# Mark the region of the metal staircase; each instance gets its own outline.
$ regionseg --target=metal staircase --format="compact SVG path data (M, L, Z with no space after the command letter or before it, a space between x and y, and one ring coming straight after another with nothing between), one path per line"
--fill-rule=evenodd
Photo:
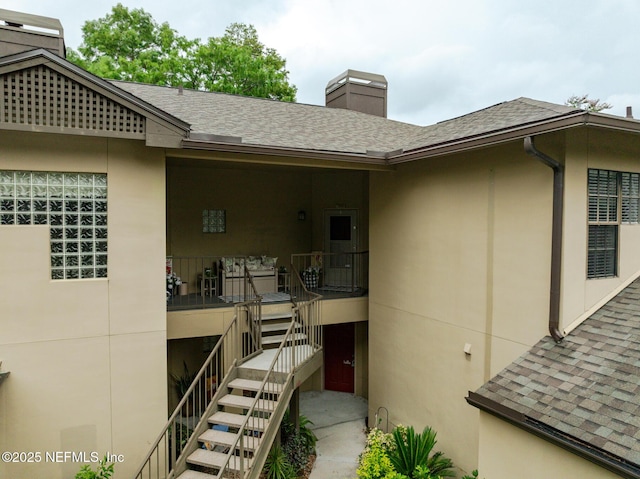
M322 347L320 319L320 296L309 292L299 283L298 288L292 288L292 304L287 310L262 315L261 298L256 295L254 299L235 305L235 317L202 367L193 383L179 404L134 477L138 479L193 479L234 478L253 479L259 476L295 389L322 365Z

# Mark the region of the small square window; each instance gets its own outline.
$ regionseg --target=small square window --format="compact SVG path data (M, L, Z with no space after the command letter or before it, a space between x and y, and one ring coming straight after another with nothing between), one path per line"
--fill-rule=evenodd
M226 233L226 210L218 210L210 209L208 210L203 210L202 214L203 226L203 233Z

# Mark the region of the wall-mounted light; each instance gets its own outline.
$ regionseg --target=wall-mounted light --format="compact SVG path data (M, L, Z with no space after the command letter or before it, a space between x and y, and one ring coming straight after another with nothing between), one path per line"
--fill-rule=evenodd
M304 210L300 210L299 212L298 210L298 220L301 221L305 221L306 219L306 212Z

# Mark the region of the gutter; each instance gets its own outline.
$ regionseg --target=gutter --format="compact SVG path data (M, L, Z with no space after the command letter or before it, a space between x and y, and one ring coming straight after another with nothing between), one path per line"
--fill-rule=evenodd
M562 266L561 261L562 257L563 217L564 177L564 166L557 161L541 152L535 148L533 136L527 136L524 140L524 148L526 153L552 168L554 176L553 187L552 241L551 250L550 294L549 315L548 325L550 334L556 343L561 342L564 336L559 330L560 316L560 298Z
M640 479L640 470L637 465L633 464L621 457L607 452L581 440L542 423L522 413L474 392L469 391L469 395L465 398L468 404L477 408L539 437L627 479Z
M333 162L337 161L362 165L366 168L371 167L393 170L387 159L388 154L369 150L361 153L351 153L334 151L318 150L251 144L240 141L203 140L196 138L187 138L182 140L182 152L172 152L171 157L192 157L191 153L196 151L235 154L246 154L270 157L292 158L296 160L303 159L323 160ZM324 166L318 163L319 167Z

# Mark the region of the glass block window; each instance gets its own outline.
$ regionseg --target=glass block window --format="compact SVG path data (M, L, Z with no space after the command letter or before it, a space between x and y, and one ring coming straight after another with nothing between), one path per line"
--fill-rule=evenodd
M226 233L226 210L212 209L207 210L203 210L202 214L203 228L203 233Z
M67 173L0 170L0 225L48 225L50 232L50 262L51 278L55 280L91 278L107 278L107 174L81 173Z

